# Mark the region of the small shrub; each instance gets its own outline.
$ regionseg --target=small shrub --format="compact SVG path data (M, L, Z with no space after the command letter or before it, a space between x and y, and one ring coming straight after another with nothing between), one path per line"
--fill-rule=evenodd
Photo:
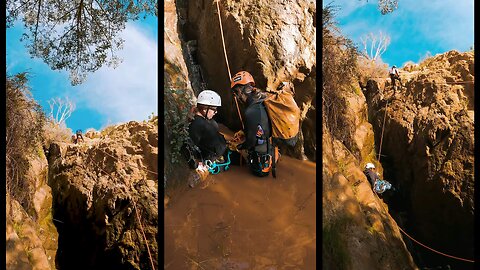
M165 87L164 100L165 104L164 109L165 128L167 132L165 140L169 141L170 151L169 161L173 164L179 163L181 156L181 148L186 141L189 135L188 130L189 123L188 118L189 113L192 106L189 91L185 89L174 89L169 87Z
M27 84L28 80L26 71L12 76L6 75L6 189L10 196L20 202L23 206L28 208L30 204L29 197L29 184L26 179L30 165L28 156L37 154L37 147L44 142L43 132L43 128L46 122L46 118L41 107L33 98Z
M50 143L59 142L70 142L73 131L69 128L66 127L65 124L59 124L54 121L48 120L45 125L44 128L44 135L46 144L49 145Z
M369 79L380 78L384 78L388 77L388 65L383 62L381 58L379 58L374 61L366 58L362 56L361 55L358 59L358 64L359 78L363 85L366 85L366 83Z
M345 93L352 91L351 85L354 79L358 78L358 69L357 65L358 51L352 40L342 36L337 26L337 23L334 18L337 7L329 5L322 10L322 21L323 25L322 32L323 41L322 48L322 116L323 122L334 137L342 142L352 135L348 120L344 115L348 109L344 101L345 97Z

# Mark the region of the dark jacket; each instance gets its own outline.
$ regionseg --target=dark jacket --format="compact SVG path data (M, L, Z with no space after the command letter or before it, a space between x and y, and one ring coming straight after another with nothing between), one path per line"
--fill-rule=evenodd
M245 141L237 147L240 149L246 149L249 151L255 151L264 154L268 152L267 145L267 139L271 136L271 132L270 121L265 107L262 101L252 102L253 101L247 102L249 104L245 111L245 125L244 129L245 137Z
M223 155L227 148L225 139L223 135L218 132L218 125L214 119L208 120L200 116L195 115L194 120L190 124L189 129L189 133L190 137L195 145L200 149L203 160L214 160L219 157Z
M374 172L370 169L366 169L365 168L364 173L371 184L371 185L373 189L374 184L377 179L380 179L377 173Z

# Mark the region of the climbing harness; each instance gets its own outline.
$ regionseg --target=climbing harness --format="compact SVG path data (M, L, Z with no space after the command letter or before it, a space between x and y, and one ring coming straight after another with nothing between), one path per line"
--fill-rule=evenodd
M205 164L208 168L208 171L212 174L217 174L223 171L227 171L231 162L230 156L231 152L232 151L228 150L227 157L227 161L223 163L219 163L215 161L213 163L211 160L207 160L206 159Z
M402 233L404 234L413 241L418 244L434 252L444 256L463 261L474 263L474 260L466 259L458 257L443 253L432 248L431 248L424 244L418 241L409 235L399 226L397 226ZM385 124L386 112L387 114L388 101L387 101L385 109L384 121L383 122L381 138L380 143L379 156L378 161L380 161L381 144L383 136L383 133ZM374 187L374 193L377 200L377 201L381 206L385 212L385 213L389 213L388 212L383 206L381 202L378 202L380 200L378 196L378 194L380 194L384 192L387 188L381 192L377 192L377 190L380 191L382 190L379 185L379 189L376 190ZM375 182L375 187L377 183L378 182ZM379 180L382 181L384 180Z
M216 1L218 15L220 28L222 41L224 54L225 56L226 63L229 76L229 80L230 82L232 78L230 69L229 65L228 60L226 49L224 38L222 23L220 12L219 4L219 0ZM234 94L234 98L238 114L242 125L242 129L244 129L244 126L243 119L242 119L236 96Z

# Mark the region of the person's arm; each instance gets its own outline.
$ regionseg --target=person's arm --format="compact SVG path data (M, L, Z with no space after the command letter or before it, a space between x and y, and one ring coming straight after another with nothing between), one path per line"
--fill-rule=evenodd
M189 128L189 135L192 140L193 143L198 146L200 142L202 136L203 130L202 126L198 124L199 123L195 121L193 122L192 122Z
M257 122L254 116L255 116L254 113L256 112L250 110L246 112L245 117L245 128L244 132L245 136L245 140L242 144L238 145L237 149L250 149L250 148L255 146L256 142L256 136Z

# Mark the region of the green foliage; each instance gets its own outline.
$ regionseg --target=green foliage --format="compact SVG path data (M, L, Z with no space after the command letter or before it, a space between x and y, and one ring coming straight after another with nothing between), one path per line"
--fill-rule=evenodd
M188 131L188 124L189 126L188 116L192 105L189 93L186 89L176 89L166 86L164 92L164 100L165 104L164 109L164 122L166 133L166 140L170 142L170 161L172 164L179 163L181 156L181 148L189 136Z
M25 207L29 204L28 197L28 184L25 179L30 166L28 156L38 154L37 150L39 146L43 144L44 140L43 128L46 122L46 118L40 105L35 102L28 88L27 83L28 82L27 73L23 72L12 76L6 76L6 188L8 193Z
M337 163L338 171L344 175L345 175L346 171L346 167L347 163L346 164L345 160L341 159L342 160L337 160L336 163Z
M345 241L343 234L345 233L347 226L352 220L346 217L345 217L341 217L326 225L322 229L322 238L323 236L322 246L323 250L322 255L323 262L326 269L349 269L349 265L351 264L351 260L348 253Z
M123 40L118 36L124 28L128 20L135 20L142 16L150 14L157 16L159 3L155 0L139 0L135 1L117 0L89 0L73 1L53 0L49 1L33 0L6 0L6 25L10 28L15 20L22 19L26 30L22 37L22 41L26 41L29 52L32 56L40 58L54 70L70 70L70 78L73 85L78 84L84 81L87 73L96 71L105 64L116 66L122 61L116 56L116 52L122 48Z
M335 6L329 5L322 10L323 27L322 30L323 41L322 52L322 114L323 122L334 137L342 141L346 141L351 135L351 126L348 122L348 119L341 115L347 111L346 103L344 100L344 94L351 91L351 82L358 77L358 69L357 64L358 52L352 40L342 36L337 27L337 23L333 20L336 10Z

